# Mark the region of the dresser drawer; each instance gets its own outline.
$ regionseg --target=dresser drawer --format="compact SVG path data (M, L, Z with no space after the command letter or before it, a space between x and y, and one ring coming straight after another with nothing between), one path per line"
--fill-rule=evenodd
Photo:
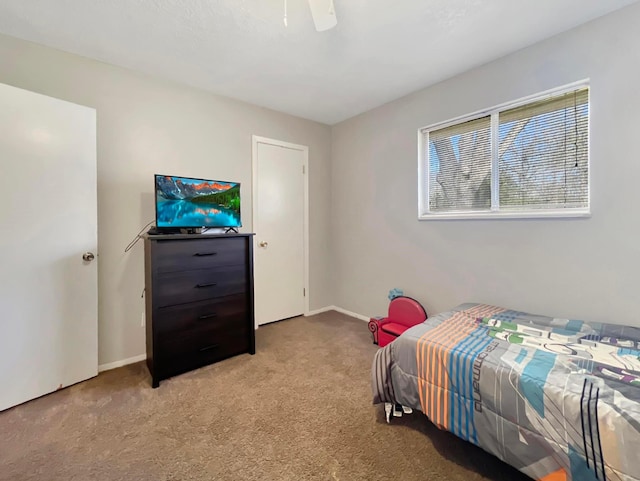
M249 337L247 331L224 334L226 335L210 335L206 336L200 335L177 339L173 342L162 343L161 353L157 359L158 368L167 376L173 375L212 363L229 357L249 351Z
M224 330L217 325L207 325L194 329L190 331L159 334L156 342L162 354L171 357L196 352L212 350L218 350L231 343L238 338L246 339L248 332L248 325L246 324L236 324L233 328Z
M158 308L232 295L246 293L247 287L246 265L235 265L233 266L221 266L203 269L166 273L157 276L157 281L153 289L154 300Z
M194 269L200 269L219 266L244 264L246 260L246 242L244 238L217 238L186 240L163 240L157 241L153 251L154 261L154 268L157 273L163 273Z
M158 336L173 335L177 333L191 333L195 331L205 331L210 329L225 330L232 330L237 327L249 325L248 314L249 316L247 295L243 293L196 302L161 308L157 309L153 317L154 327Z

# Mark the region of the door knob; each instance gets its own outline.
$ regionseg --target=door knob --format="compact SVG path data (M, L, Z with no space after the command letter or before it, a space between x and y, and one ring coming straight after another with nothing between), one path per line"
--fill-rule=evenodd
M95 255L91 252L85 252L82 257L84 261L89 262L93 261L95 259Z
M260 247L266 247L268 246L268 242L264 241L261 241L259 244Z

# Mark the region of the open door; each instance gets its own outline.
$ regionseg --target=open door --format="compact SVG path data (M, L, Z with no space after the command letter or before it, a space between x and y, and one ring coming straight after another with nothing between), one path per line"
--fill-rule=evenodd
M0 411L7 408L97 375L97 258L96 143L96 111L92 109L6 85L0 84L0 158L3 164L0 179L0 298L2 331L0 345Z

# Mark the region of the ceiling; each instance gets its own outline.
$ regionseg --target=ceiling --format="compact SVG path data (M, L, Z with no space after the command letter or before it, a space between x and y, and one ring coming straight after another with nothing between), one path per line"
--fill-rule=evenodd
M288 0L288 28L283 23L285 0L0 0L0 32L77 54L162 77L254 104L329 124L333 124L620 8L639 0L334 0L338 24L336 28L320 33L315 30L307 0Z

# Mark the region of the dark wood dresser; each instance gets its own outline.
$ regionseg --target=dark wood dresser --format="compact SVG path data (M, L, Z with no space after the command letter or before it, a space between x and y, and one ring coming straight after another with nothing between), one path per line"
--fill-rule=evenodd
M252 234L196 235L149 235L145 236L146 349L148 367L152 377L152 387L158 387L161 380L241 353L255 354Z

